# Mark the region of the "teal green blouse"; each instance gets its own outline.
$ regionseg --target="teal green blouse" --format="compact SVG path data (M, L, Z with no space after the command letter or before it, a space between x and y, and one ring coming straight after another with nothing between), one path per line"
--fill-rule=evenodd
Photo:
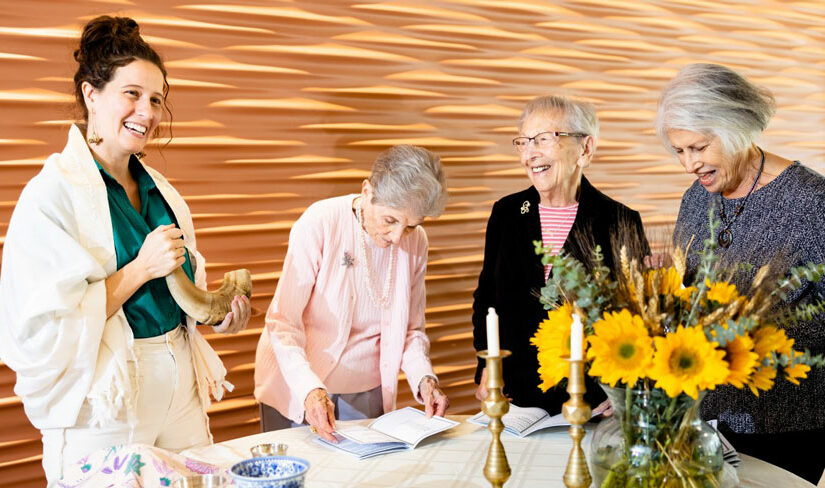
M129 170L138 185L141 208L139 212L133 207L123 187L96 161L97 166L106 185L117 261L118 270L136 258L147 235L158 226L173 223L178 224L176 218L151 177L134 155L129 162ZM185 315L172 297L164 278L150 280L139 288L123 305L123 310L136 338L154 337L169 332L185 321ZM190 257L187 250L183 269L190 279L194 281Z

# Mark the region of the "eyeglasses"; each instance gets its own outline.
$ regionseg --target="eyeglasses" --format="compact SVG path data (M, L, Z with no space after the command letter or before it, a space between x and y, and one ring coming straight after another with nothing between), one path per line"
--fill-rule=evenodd
M543 132L538 134L533 137L516 137L511 141L517 152L522 152L527 149L531 142L535 140L536 146L544 148L554 146L559 142L559 137L585 137L589 134L558 131L551 131L549 132Z

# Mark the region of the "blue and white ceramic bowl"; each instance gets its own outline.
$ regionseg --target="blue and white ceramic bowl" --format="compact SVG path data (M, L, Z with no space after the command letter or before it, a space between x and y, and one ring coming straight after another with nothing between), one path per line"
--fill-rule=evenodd
M235 483L238 488L303 488L305 475L309 467L309 462L300 458L284 456L270 456L248 459L240 462L231 467L230 473Z

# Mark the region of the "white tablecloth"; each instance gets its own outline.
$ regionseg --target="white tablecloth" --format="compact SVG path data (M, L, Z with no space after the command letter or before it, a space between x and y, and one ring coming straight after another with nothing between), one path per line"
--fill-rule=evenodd
M184 451L184 456L227 467L250 456L249 448L257 444L277 442L289 444L288 454L307 459L311 465L307 478L307 488L337 488L341 487L380 488L388 487L399 488L486 488L490 486L482 472L490 440L489 431L463 421L459 426L424 441L414 450L393 453L360 461L345 453L320 446L313 441L315 435L306 427L264 433L223 442L207 447ZM566 428L543 430L523 439L502 433L502 438L512 473L505 488L564 488L562 478L571 445ZM741 455L742 463L737 471L742 488L809 488L813 485L784 470L746 455ZM462 421L468 417L450 417Z

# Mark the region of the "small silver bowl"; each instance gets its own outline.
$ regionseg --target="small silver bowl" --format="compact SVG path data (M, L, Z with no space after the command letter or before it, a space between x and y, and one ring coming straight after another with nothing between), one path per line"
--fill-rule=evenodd
M265 443L251 447L250 451L253 457L282 456L287 455L288 445L283 443Z
M230 479L221 475L215 474L203 474L199 475L194 475L177 479L171 484L171 488L221 488L230 486Z

